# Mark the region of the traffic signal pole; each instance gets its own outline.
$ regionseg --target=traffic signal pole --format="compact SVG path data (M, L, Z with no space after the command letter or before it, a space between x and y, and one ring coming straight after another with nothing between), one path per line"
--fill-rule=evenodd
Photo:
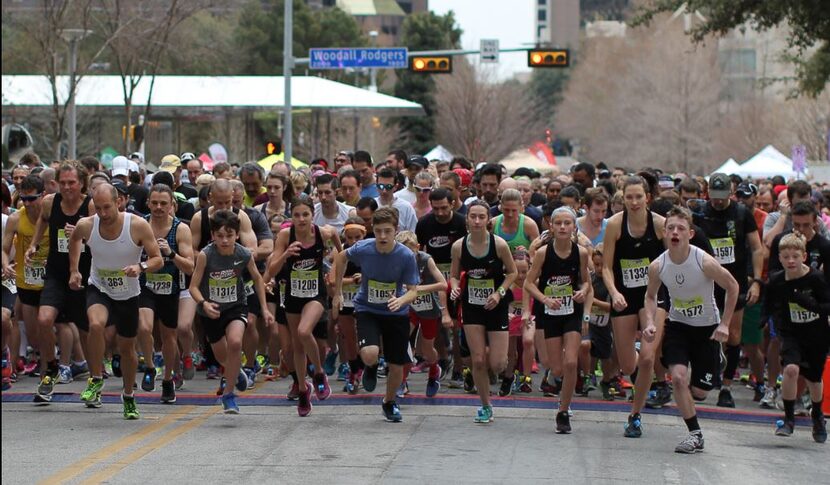
M284 157L284 161L291 166L292 158L292 113L291 80L292 70L295 63L293 56L293 0L285 0L284 5L284 59L283 66L284 88L284 117L282 143Z

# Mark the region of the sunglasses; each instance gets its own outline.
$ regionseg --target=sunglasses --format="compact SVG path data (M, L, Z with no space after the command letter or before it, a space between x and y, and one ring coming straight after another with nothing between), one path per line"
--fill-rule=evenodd
M415 187L416 191L417 191L421 193L429 193L434 189L431 187Z
M36 200L41 197L42 193L38 193L38 194L27 196L20 196L19 199L23 202L32 202Z
M386 184L376 183L376 187L380 190L390 191L394 188L394 184Z

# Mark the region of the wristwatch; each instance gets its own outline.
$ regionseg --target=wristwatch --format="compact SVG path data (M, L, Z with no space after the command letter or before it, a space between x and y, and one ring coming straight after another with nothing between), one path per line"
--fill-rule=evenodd
M139 264L141 272L146 272L148 268L148 264L145 262L140 262Z
M498 292L501 297L504 297L506 294L506 290L504 287L500 286L498 289Z
M583 315L583 322L590 322L590 316L588 315Z
M171 249L169 254L168 257L169 260L174 260L177 255L177 253L175 250Z

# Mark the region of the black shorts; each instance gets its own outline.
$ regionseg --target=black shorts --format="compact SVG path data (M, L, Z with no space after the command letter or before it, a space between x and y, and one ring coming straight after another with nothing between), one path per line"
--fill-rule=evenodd
M671 303L669 293L667 287L662 283L658 291L657 306L667 312L669 312Z
M247 302L248 312L256 317L262 318L263 314L262 309L258 298L254 290L254 293L247 296Z
M721 371L721 357L720 343L710 339L717 325L701 327L696 327L673 321L667 321L662 344L662 354L661 361L664 366L668 368L673 365L680 365L691 366L691 373L690 384L702 390L708 391L713 388L716 380Z
M244 305L238 305L222 311L218 319L211 319L203 315L201 317L202 323L206 338L210 344L215 344L225 337L226 329L230 323L236 320L241 321L246 327L248 322L248 308Z
M75 291L70 289L67 281L63 281L56 278L49 278L48 275L44 282L44 287L41 293L39 306L48 306L57 309L59 315L64 315L56 321L65 321L74 322L80 331L88 331L89 327L87 313L87 288ZM135 312L137 319L137 308Z
M159 319L166 328L172 329L176 329L178 325L178 309L180 296L178 291L171 295L158 295L143 286L139 298L139 308L147 308L153 311L155 318Z
M462 302L462 317L463 325L479 325L484 326L486 331L508 331L509 327L508 308L508 303L503 300L493 310L485 310L483 306L470 304L466 302Z
M566 332L581 332L581 318L578 316L582 314L580 309L580 312L565 316L537 316L536 321L536 328L544 331L544 339L561 338Z
M830 330L822 332L812 332L800 335L789 332L780 334L781 344L780 356L782 367L793 364L799 366L799 374L809 381L815 383L822 382L822 375L830 346Z
M356 313L358 344L361 349L368 346L380 346L382 340L384 356L386 362L397 365L403 365L413 362L409 350L409 332L410 328L408 315L382 315L363 311Z
M328 318L329 313L328 308L324 307L323 313L313 329L312 334L316 339L321 340L327 340L329 335L328 331L329 317Z
M116 331L117 335L125 338L133 338L137 337L138 323L139 295L126 300L114 300L102 292L95 285L89 285L86 294L86 303L88 308L94 305L99 304L105 306L108 312L108 320L106 326L111 322L116 326Z
M12 294L10 290L6 286L2 286L2 303L2 307L12 312L17 298L15 294Z
M310 298L300 298L291 296L291 290L290 281L287 281L285 287L286 294L284 300L285 313L300 314L307 303L314 301L318 301L324 308L326 307L327 293L324 282L319 282L319 290L317 296Z
M607 325L602 327L594 325L589 325L589 336L591 345L590 352L591 357L602 359L610 359L612 354L613 335L611 325Z
M17 288L17 295L20 300L21 304L36 307L40 305L41 290L32 290Z
M612 304L610 314L611 318L616 317L632 315L637 315L639 311L644 308L645 295L647 287L646 286L635 288L625 288L620 281L618 288L621 288L620 292L624 297L627 304L626 308L621 311L615 310Z
M744 309L746 305L748 286L746 275L734 275L739 285L739 293L734 311L737 312ZM723 313L725 305L725 290L715 283L714 288L714 294L717 306L721 313Z

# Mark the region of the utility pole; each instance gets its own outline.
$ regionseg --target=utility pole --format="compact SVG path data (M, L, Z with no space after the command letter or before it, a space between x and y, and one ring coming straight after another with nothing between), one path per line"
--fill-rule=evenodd
M293 52L293 0L284 0L284 60L283 65L284 87L284 114L283 137L282 143L283 147L284 161L291 166L292 156L292 111L291 88L291 76L294 63Z
M68 127L68 158L73 161L77 156L77 135L76 130L77 126L76 113L76 78L78 47L79 42L93 32L91 30L79 29L64 29L59 33L63 39L68 42L69 48L69 96L67 109Z

